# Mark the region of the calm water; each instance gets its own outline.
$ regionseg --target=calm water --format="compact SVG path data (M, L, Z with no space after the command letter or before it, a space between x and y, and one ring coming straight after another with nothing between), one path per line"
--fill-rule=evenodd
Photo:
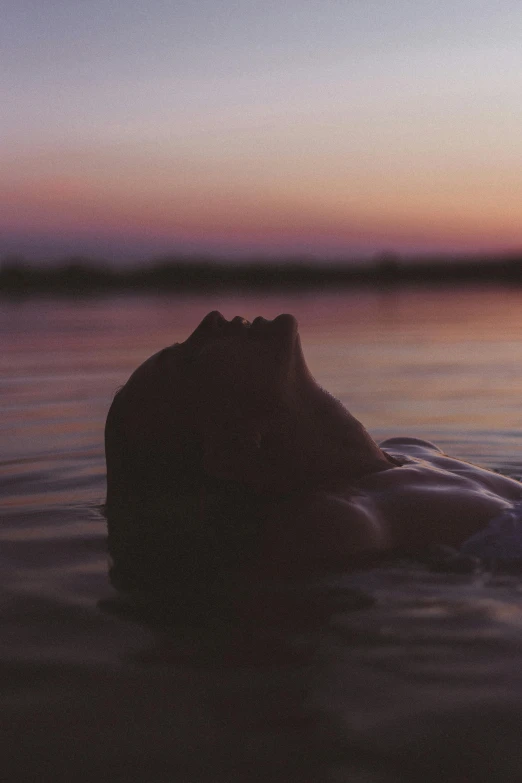
M184 338L210 309L249 318L293 312L299 320L305 355L318 382L341 399L377 438L415 434L434 441L450 453L517 477L522 473L522 290L465 288L454 290L392 290L294 296L222 296L0 301L1 487L2 673L5 687L4 732L10 780L160 781L279 780L291 781L518 780L522 775L522 753L519 737L522 714L522 588L518 577L484 573L472 576L436 574L410 563L347 576L336 583L342 604L315 628L277 627L262 633L251 649L200 633L149 628L118 614L106 573L105 528L96 508L104 499L103 423L112 395L142 360L165 345Z

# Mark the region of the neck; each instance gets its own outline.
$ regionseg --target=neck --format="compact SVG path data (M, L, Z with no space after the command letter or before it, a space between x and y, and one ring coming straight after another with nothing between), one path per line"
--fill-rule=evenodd
M352 485L365 475L388 469L393 465L362 425L344 407L341 403L314 383L315 388L301 389L299 399L293 399L290 406L281 409L262 435L257 476L261 491L274 491L282 493L301 489L312 490L335 490Z

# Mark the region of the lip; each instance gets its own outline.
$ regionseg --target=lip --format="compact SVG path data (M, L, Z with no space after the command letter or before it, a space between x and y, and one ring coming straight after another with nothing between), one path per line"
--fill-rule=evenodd
M240 333L251 329L252 325L249 321L240 316L236 316L229 322L225 322L226 326L225 326L227 333Z
M254 319L252 323L251 328L253 334L263 332L268 326L270 322L266 319L261 316L259 316Z
M260 316L255 319L252 323L251 330L255 335L257 333L262 334L266 333L277 334L292 334L297 333L298 324L294 316L287 314L281 314L272 320L268 320Z

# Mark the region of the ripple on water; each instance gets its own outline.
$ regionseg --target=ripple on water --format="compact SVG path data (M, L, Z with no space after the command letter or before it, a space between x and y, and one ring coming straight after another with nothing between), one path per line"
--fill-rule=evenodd
M394 783L405 781L517 781L522 767L521 583L516 573L432 573L423 564L397 563L334 580L309 626L281 610L276 621L269 609L240 636L223 627L211 631L143 624L134 613L106 611L119 603L107 580L105 526L94 509L104 498L103 421L113 393L145 356L185 336L207 311L218 308L228 317L295 312L302 326L303 341L313 373L382 439L402 434L430 439L452 454L516 476L522 475L520 411L522 384L522 294L515 288L498 290L370 290L290 297L166 297L0 302L2 424L0 575L3 584L0 671L3 686L3 770L13 769L10 780L149 781L355 781Z

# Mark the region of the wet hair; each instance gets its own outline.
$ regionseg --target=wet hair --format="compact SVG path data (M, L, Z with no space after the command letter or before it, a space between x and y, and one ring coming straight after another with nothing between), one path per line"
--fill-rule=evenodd
M172 433L171 445L138 443L133 438L121 413L118 393L110 407L105 430L105 441L107 468L107 496L104 510L108 527L108 547L111 560L110 580L117 589L129 592L163 593L165 597L175 595L178 606L186 606L192 613L196 604L207 604L209 592L219 592L224 583L234 579L254 555L258 529L256 509L260 508L260 499L253 491L238 482L218 479L207 474L203 468L203 452L201 438L194 432Z

